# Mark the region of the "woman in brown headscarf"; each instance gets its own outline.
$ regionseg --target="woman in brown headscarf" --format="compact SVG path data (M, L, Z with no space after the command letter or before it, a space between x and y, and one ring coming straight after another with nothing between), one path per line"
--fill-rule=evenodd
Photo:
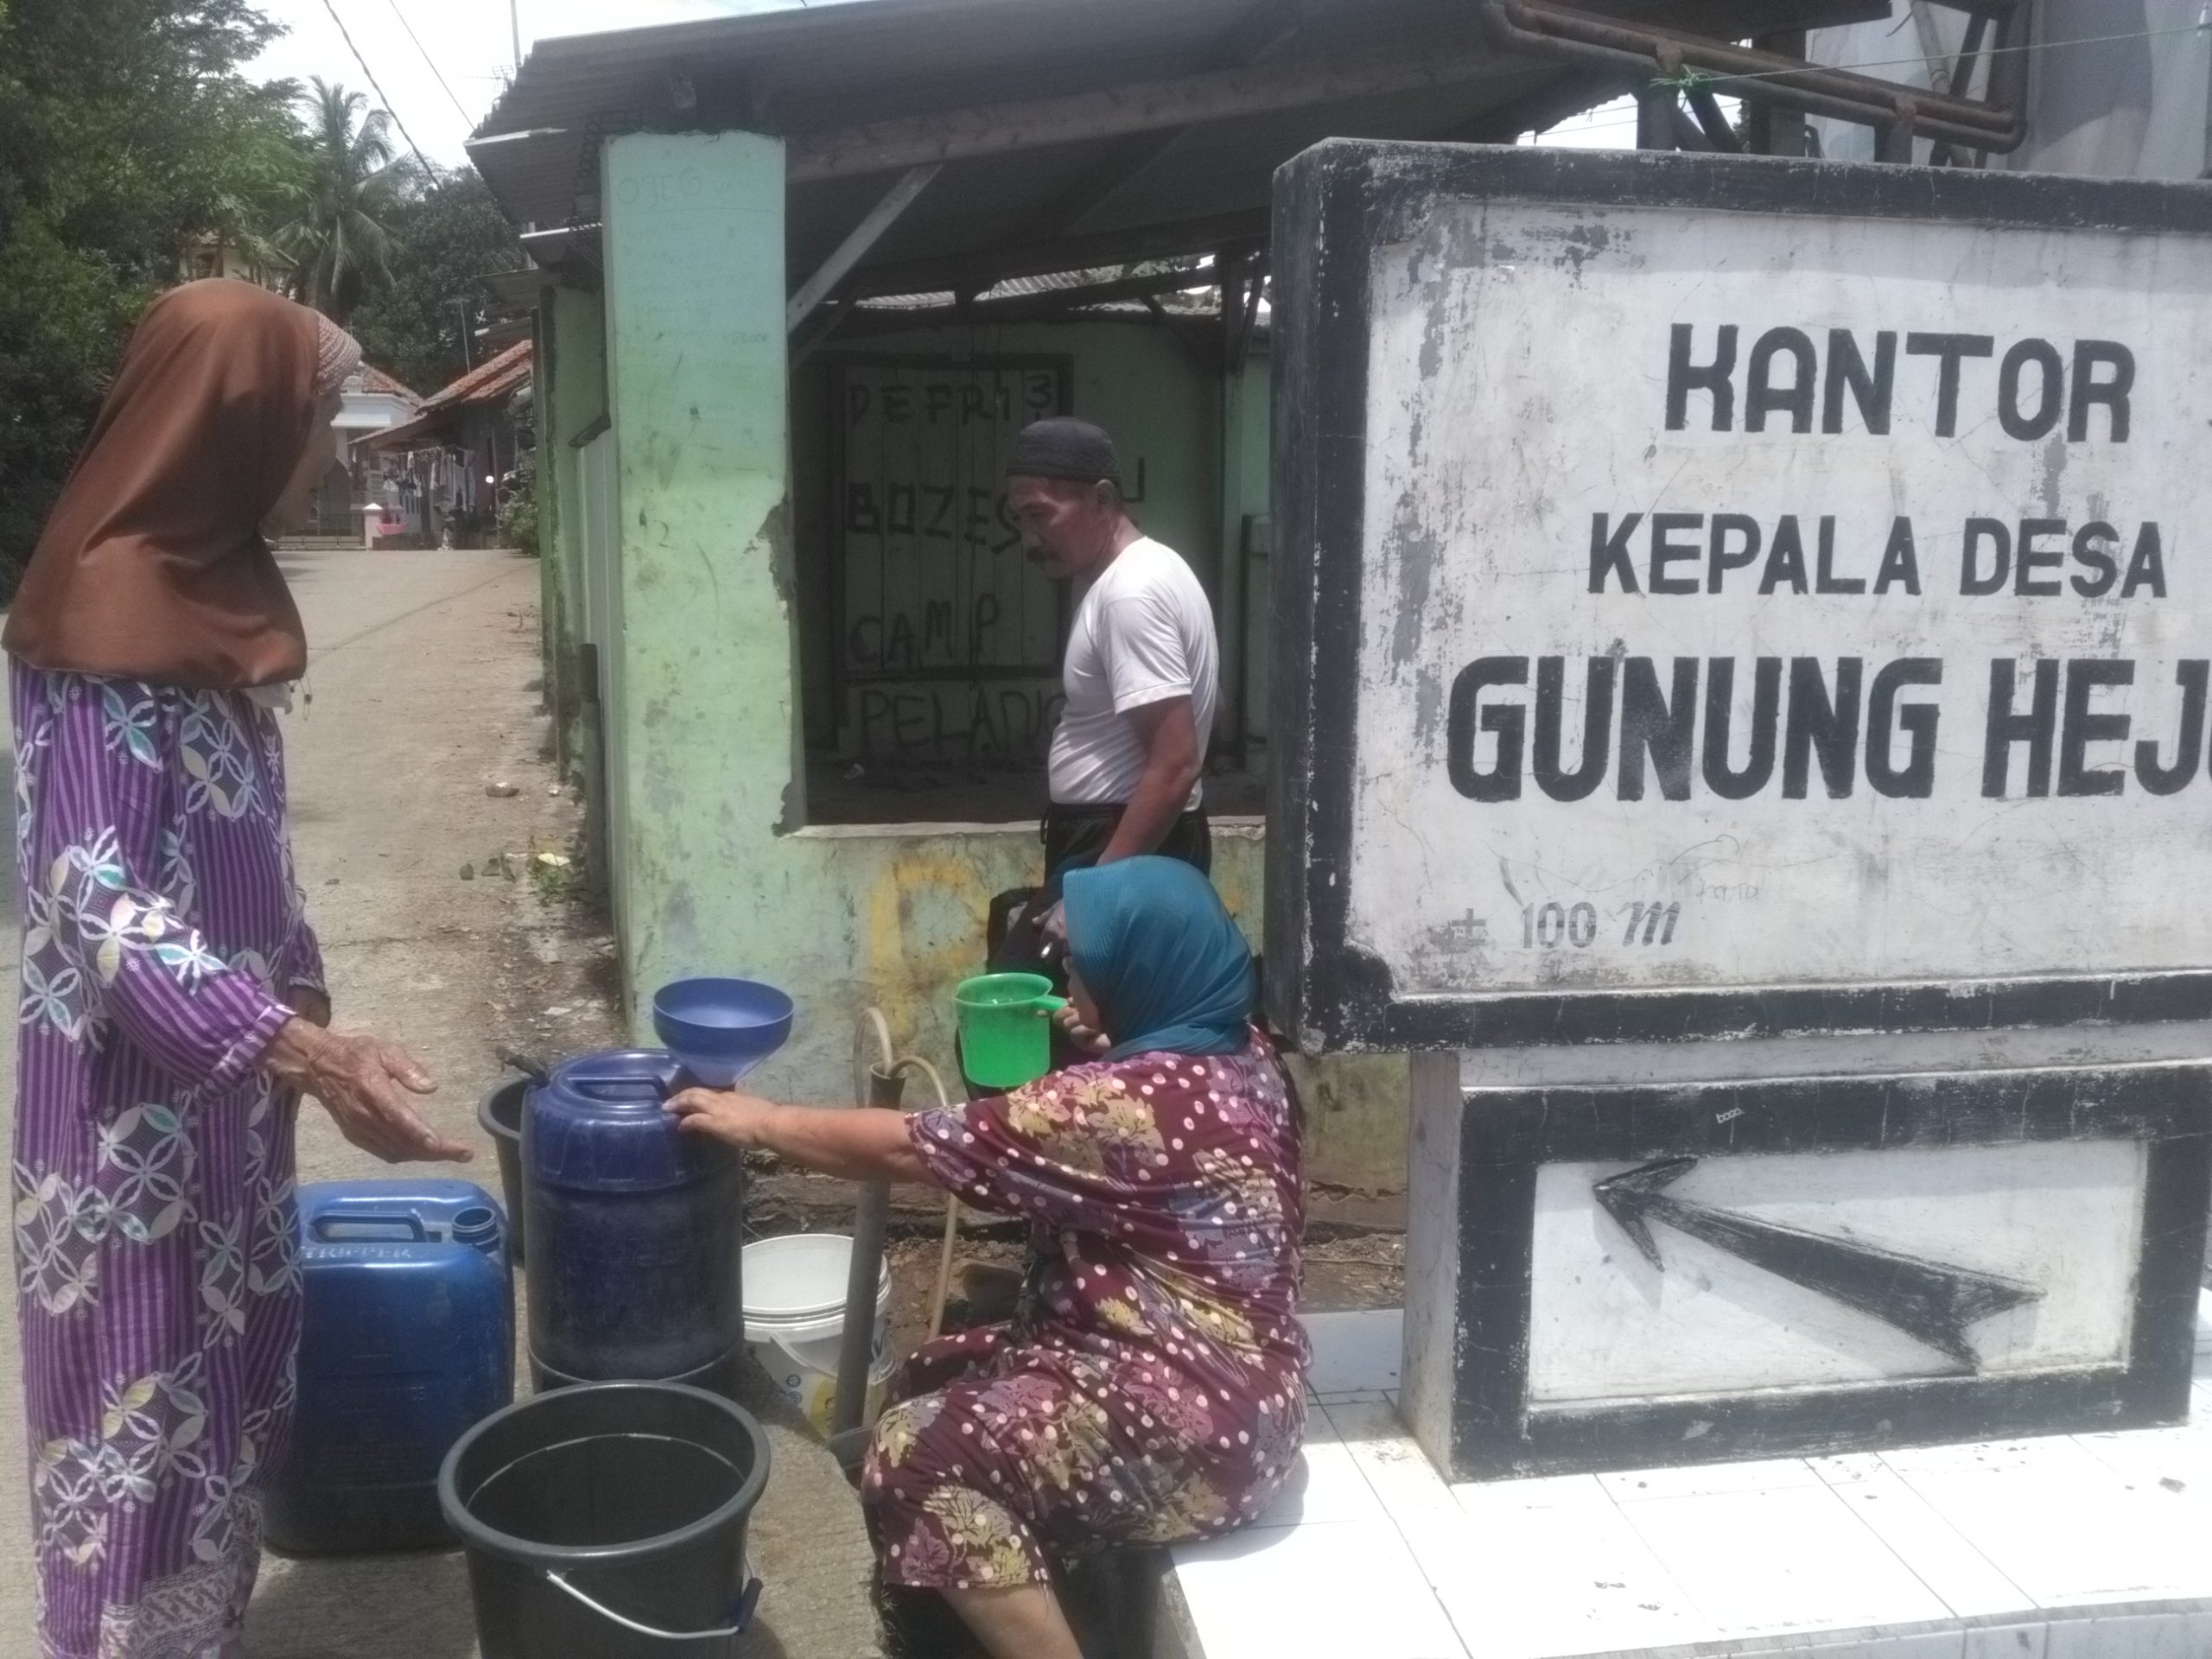
M348 1139L389 1160L468 1155L431 1129L407 1099L432 1087L416 1063L390 1043L331 1033L319 953L292 870L276 702L306 662L302 622L264 535L296 527L335 455L331 424L359 348L318 315L245 283L207 281L175 289L149 308L36 550L0 642L11 658L24 931L13 1198L41 1629L46 1659L211 1659L234 1655L259 1553L259 1488L289 1430L300 1301L293 1190L296 1109L302 1091L321 1100Z

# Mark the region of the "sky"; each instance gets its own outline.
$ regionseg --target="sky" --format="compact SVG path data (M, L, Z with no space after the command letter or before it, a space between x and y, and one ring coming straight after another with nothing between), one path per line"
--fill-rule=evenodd
M366 92L374 107L389 107L427 158L450 167L465 162L464 140L501 92L514 64L509 0L257 0L265 15L290 30L258 60L252 72L260 79L321 77ZM524 54L537 38L685 21L773 9L788 0L512 0ZM341 22L386 97L378 97L340 30Z
M464 142L503 89L514 61L509 0L258 0L265 14L290 30L258 59L253 73L264 79L321 77L366 92L372 107L391 108L406 134L429 159L448 167L465 162ZM537 39L770 10L804 0L512 0L524 55ZM1586 147L1633 147L1636 122L1633 103L1624 100L1562 124L1538 142ZM366 61L365 75L344 35ZM369 84L370 74L385 94L380 98Z

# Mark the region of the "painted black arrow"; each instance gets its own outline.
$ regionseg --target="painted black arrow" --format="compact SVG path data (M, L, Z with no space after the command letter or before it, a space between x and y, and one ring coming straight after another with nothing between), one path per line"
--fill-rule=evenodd
M1665 1269L1650 1224L1656 1220L1892 1325L1975 1371L1980 1357L1967 1338L1968 1326L1991 1315L2041 1298L2041 1289L2015 1281L1920 1259L1668 1197L1663 1190L1694 1167L1698 1160L1688 1157L1655 1162L1596 1183L1592 1192L1653 1266Z

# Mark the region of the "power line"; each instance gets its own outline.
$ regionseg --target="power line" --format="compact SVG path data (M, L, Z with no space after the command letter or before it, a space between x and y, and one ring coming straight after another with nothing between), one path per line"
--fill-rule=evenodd
M398 0L386 0L395 16L467 126L474 127L474 122L449 86L435 60L424 48L399 7Z
M411 137L388 95L384 92L337 11L334 0L323 0L325 8L361 70L417 160L426 179L435 176L435 171Z

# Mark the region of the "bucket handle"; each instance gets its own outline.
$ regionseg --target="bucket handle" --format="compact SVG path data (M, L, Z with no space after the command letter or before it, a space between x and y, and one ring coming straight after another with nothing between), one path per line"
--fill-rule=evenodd
M610 1609L575 1586L563 1572L546 1570L543 1574L547 1580L596 1615L631 1632L660 1642L682 1642L728 1639L741 1634L749 1627L762 1589L762 1580L751 1577L728 1616L734 1622L724 1628L695 1632L671 1632L646 1625Z

